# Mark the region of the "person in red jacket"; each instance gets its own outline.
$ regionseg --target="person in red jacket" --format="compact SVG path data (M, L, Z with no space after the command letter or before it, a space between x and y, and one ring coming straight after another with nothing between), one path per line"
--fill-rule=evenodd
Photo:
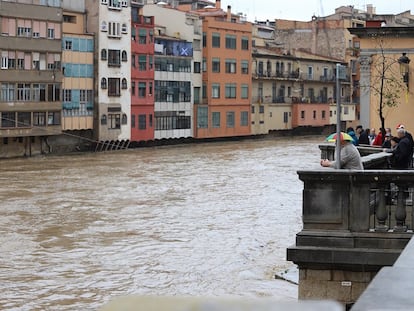
M383 143L382 134L383 130L381 127L380 130L374 140L372 144L373 146L377 146L381 147Z

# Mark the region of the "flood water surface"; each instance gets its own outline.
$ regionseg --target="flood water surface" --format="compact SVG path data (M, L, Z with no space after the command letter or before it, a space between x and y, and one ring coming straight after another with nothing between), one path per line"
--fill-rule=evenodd
M275 273L293 267L293 263L286 261L286 248L294 244L296 235L301 229L302 192L303 186L297 175L297 170L318 167L320 137L284 138L147 148L115 152L0 160L0 310L96 310L114 297L132 294L158 295L271 297L282 300L297 300L297 286L274 278Z

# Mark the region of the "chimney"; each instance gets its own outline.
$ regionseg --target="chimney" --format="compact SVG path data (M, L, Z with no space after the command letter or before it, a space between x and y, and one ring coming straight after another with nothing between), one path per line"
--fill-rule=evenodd
M216 0L215 5L215 6L217 9L221 9L221 0Z
M227 7L227 21L231 21L231 15L232 17L231 11L231 7L229 4Z

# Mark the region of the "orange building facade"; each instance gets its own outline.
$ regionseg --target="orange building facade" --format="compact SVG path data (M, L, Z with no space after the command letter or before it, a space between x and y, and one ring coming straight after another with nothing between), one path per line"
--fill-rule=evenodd
M202 101L194 106L194 114L195 118L194 131L194 138L205 138L239 136L250 135L251 77L251 57L252 27L251 23L242 20L239 15L233 15L229 6L226 13L219 6L215 8L205 8L196 12L202 16L203 22L203 62L202 66L203 76Z

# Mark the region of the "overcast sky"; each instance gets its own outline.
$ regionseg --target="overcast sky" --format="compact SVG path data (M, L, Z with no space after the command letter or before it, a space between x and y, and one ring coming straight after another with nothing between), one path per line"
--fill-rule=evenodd
M226 10L229 4L232 8L232 13L241 13L246 14L249 21L253 21L256 19L261 21L278 19L286 19L306 21L311 20L312 15L323 16L334 14L336 7L352 5L357 9L366 10L367 4L372 4L376 9L376 14L393 14L400 13L404 11L411 10L411 14L414 14L414 0L377 0L365 1L351 0L347 1L337 0L221 0L221 5L222 9Z

